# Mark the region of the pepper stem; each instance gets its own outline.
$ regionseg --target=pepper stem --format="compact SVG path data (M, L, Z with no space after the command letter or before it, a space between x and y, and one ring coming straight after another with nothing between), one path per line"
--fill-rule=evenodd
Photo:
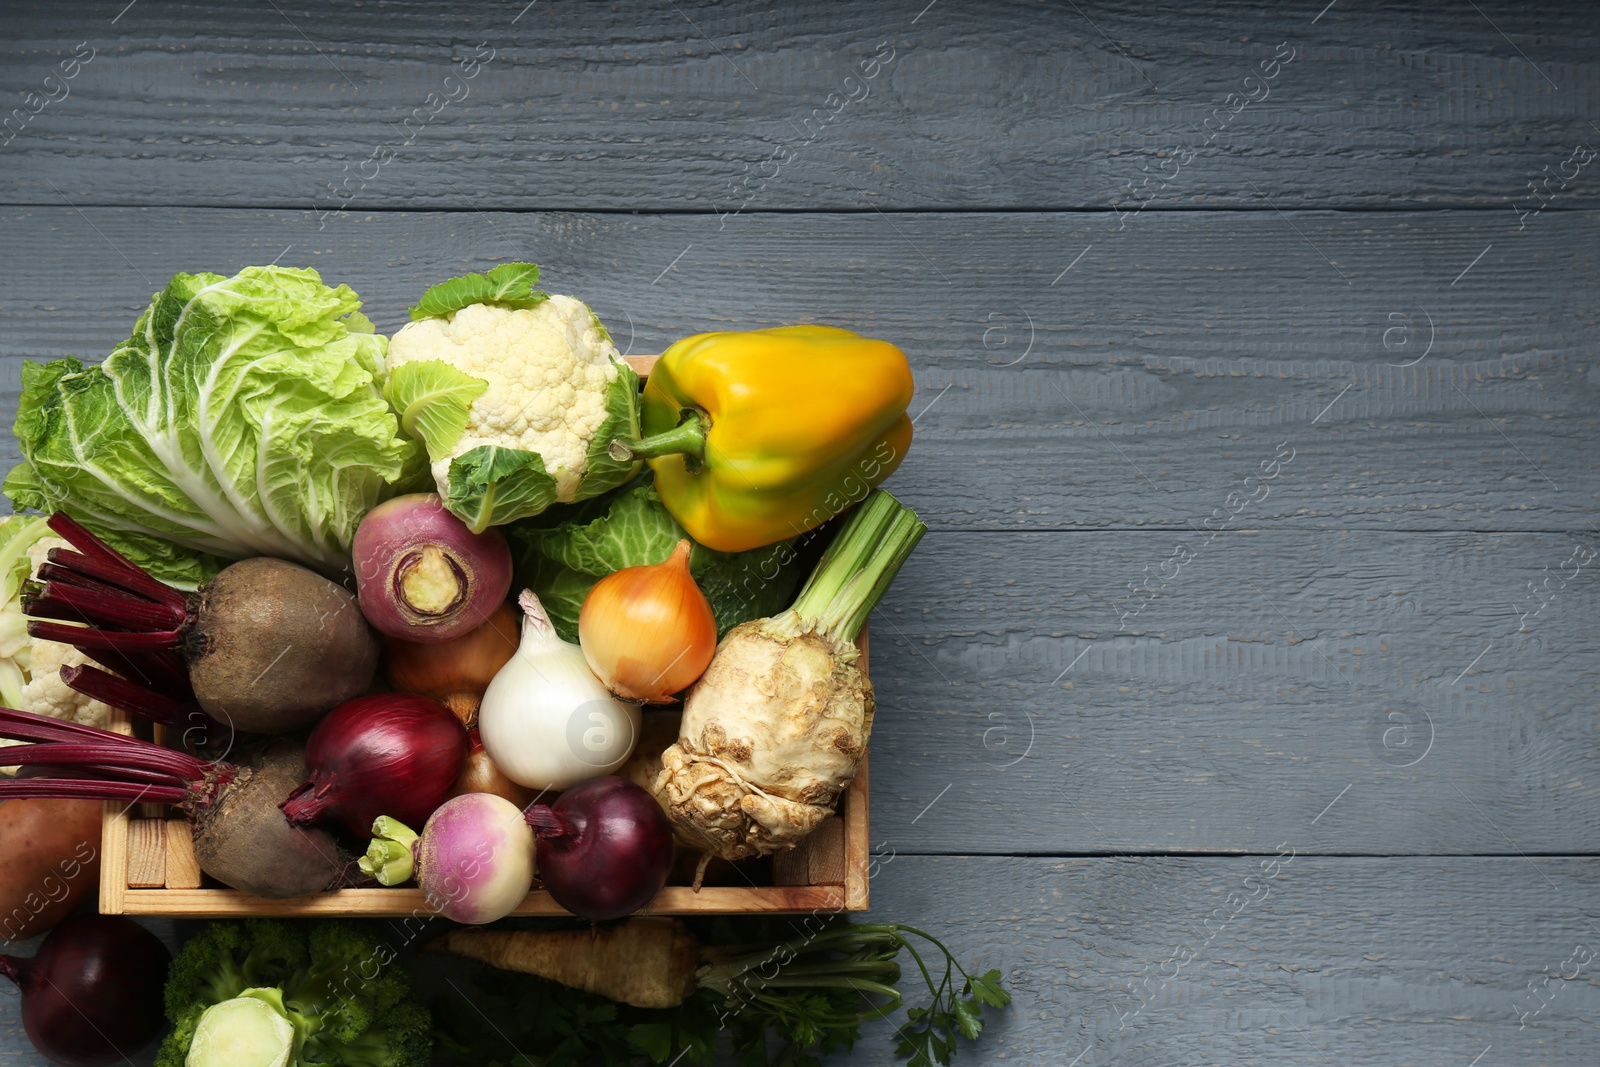
M705 458L707 434L709 427L700 412L691 410L676 427L651 436L638 439L615 438L608 447L608 455L617 462L629 462L640 459L651 459L667 455L680 454L690 456L702 462Z

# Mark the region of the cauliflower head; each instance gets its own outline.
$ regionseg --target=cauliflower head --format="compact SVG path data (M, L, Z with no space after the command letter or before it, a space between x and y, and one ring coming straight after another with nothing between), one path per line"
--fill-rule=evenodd
M50 531L43 516L10 516L0 522L0 637L0 699L7 707L100 728L109 727L112 708L72 689L59 678L61 667L92 662L73 646L29 637L26 618L21 609L22 584L36 575L50 548L71 548ZM0 739L0 747L18 743Z
M414 320L390 339L387 394L400 416L403 429L425 443L438 492L446 507L476 532L540 513L552 503L583 500L623 484L637 472L638 463L617 463L606 452L613 437L638 434L638 380L591 309L574 297L524 291L538 273L532 264L508 264L482 275L471 275L433 287L412 312Z

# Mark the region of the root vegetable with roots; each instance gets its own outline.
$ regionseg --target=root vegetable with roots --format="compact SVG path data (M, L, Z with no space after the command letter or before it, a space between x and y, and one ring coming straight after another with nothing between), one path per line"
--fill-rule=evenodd
M654 790L677 830L710 854L733 861L791 848L826 818L859 766L870 736L874 707L872 684L858 666L855 638L927 527L888 493L876 490L859 506L831 544L790 609L774 617L741 624L724 636L710 665L687 695L678 741L664 751Z

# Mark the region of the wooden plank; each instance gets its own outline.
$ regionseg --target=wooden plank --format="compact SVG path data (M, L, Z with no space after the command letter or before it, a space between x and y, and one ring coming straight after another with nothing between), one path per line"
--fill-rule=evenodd
M781 886L808 885L844 885L846 869L845 844L845 818L831 815L793 849L773 855L773 884Z
M957 1062L1048 1064L1183 1064L1465 1067L1493 1045L1478 1067L1488 1064L1590 1065L1600 1005L1593 960L1600 946L1593 924L1593 903L1600 892L1600 863L1592 859L1479 858L1384 860L1295 856L1264 878L1261 856L1238 860L1101 858L1080 860L901 857L884 867L875 887L871 921L912 923L946 941L966 968L999 968L1016 1001ZM847 1063L887 1063L900 1016L868 1028ZM1295 832L1284 847L1294 849L1304 836Z
M1297 457L1248 519L1259 526L1419 529L1587 529L1600 498L1600 464L1582 444L1600 433L1600 379L1590 371L1600 259L1596 214L1537 219L1524 233L1483 213L1298 213L1293 228L1273 213L1154 213L1106 242L1104 215L911 215L892 224L864 215L764 216L718 236L692 217L376 213L320 235L296 213L22 208L0 211L0 250L11 264L0 309L1 410L15 410L17 356L101 355L125 336L154 286L178 269L232 271L249 262L307 263L362 293L381 328L398 329L408 303L439 278L521 254L543 261L550 288L584 294L632 353L654 352L689 332L824 319L897 341L909 352L918 381L916 443L892 486L938 530L1186 527L1201 523L1283 444ZM1065 275L1061 273L1089 243L1095 249ZM0 463L17 455L7 440Z
M1265 875L1262 858L1051 858L900 857L882 865L867 921L908 923L939 937L970 970L998 969L1015 1000L1002 1014L985 1013L986 1030L978 1044L961 1046L955 1064L1086 1067L1135 1064L1356 1067L1465 1067L1492 1045L1477 1067L1492 1063L1582 1067L1592 1064L1600 990L1592 976L1597 939L1591 924L1600 871L1595 859L1472 858L1384 860L1295 854ZM903 1010L865 1027L853 1053L828 1057L829 1065L893 1065L896 1027L906 1022ZM431 955L413 971L425 989L453 1000L472 988L467 969ZM927 1003L913 965L901 977L908 1007ZM406 930L420 944L435 931Z
M127 845L127 883L130 889L162 888L166 883L166 854L167 836L164 819L136 818L130 820Z
M1590 757L1599 738L1593 696L1600 683L1593 619L1600 617L1598 535L1263 531L1246 527L1216 538L1147 532L927 536L874 616L874 678L880 701L873 738L873 840L914 852L1119 853L1150 850L1263 850L1320 814L1315 850L1341 853L1584 853L1600 851L1600 789ZM1179 544L1192 545L1194 557L1162 585ZM1129 592L1128 583L1149 580L1159 596Z
M165 889L198 889L201 884L201 873L194 851L192 834L186 820L180 819L164 819L162 823L167 839L166 858Z
M1264 189L1282 206L1472 204L1504 211L1596 134L1588 122L1600 109L1597 27L1584 5L1339 5L1325 12L1238 0L1177 12L1126 0L1081 7L1024 3L892 7L686 4L620 8L412 3L362 7L291 4L205 10L149 4L97 13L37 2L11 7L0 52L0 91L17 106L0 191L6 202L336 207L332 186L361 208L665 209L699 211L961 207L1099 208L1151 198L1160 206L1266 205ZM1584 172L1560 197L1595 202L1593 172ZM95 49L66 84L44 79Z
M421 890L405 888L352 889L289 900L266 900L234 890L214 889L130 891L122 908L125 914L187 916L199 918L250 916L316 916L399 917L430 913ZM835 913L846 910L842 886L736 887L707 887L697 891L685 886L668 886L639 914L678 915L742 913L795 914L817 911ZM517 916L564 916L569 914L542 891L534 891L511 914Z
M123 914L129 874L129 804L122 801L106 801L104 808L101 835L100 880L98 896L98 907L101 914ZM132 735L132 726L129 717L124 713L113 709L108 728L120 734Z

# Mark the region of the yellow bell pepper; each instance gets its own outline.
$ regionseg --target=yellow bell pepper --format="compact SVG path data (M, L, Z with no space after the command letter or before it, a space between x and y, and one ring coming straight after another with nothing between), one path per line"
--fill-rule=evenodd
M835 327L808 325L754 331L704 333L670 345L649 374L641 404L642 439L613 441L610 452L616 459L643 458L649 461L663 505L697 542L721 551L742 551L770 544L812 529L857 502L898 467L909 445L912 431L906 411L915 386L904 354L896 346Z

